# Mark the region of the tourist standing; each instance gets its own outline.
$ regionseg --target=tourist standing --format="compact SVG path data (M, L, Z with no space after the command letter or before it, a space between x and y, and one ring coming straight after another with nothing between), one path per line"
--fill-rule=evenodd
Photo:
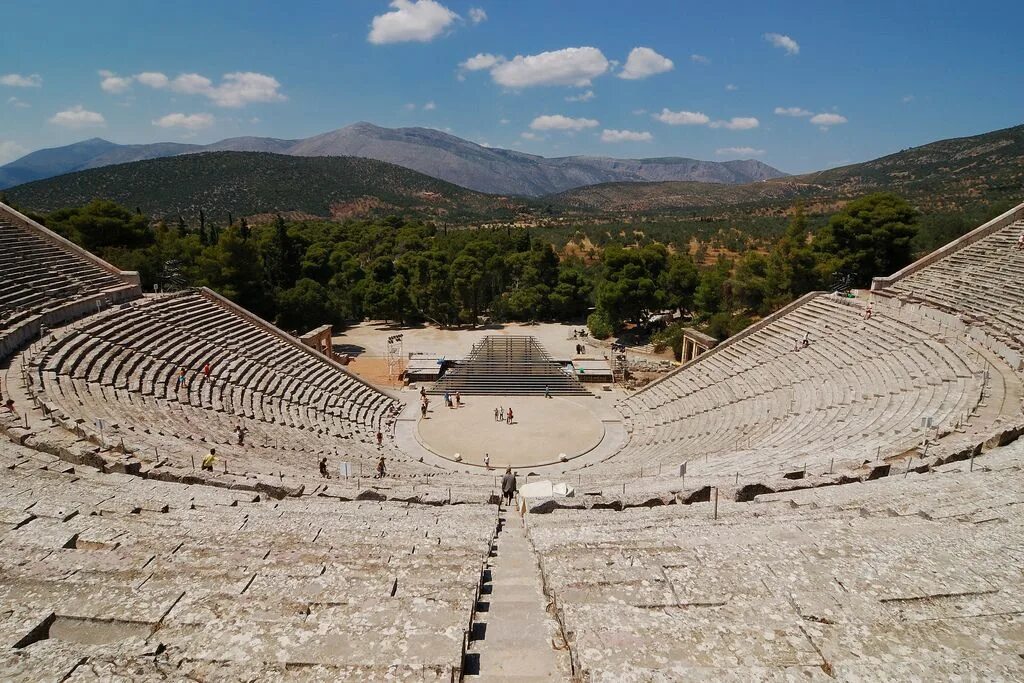
M376 469L376 473L375 478L384 478L386 475L386 470L385 459L382 455L377 464Z
M501 486L504 499L506 505L510 504L517 490L516 478L512 471L510 466L508 466L502 479Z
M491 469L490 464L489 453L485 453L484 459L484 463L487 470Z
M511 425L513 422L513 411L510 407L507 412L507 424Z
M327 458L323 457L319 464L319 471L322 478L330 479L327 463Z

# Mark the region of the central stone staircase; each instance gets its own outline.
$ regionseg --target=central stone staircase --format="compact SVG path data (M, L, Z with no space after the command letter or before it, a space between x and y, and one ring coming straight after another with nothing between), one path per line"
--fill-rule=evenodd
M565 373L560 365L551 358L534 336L490 335L475 344L468 358L449 370L434 385L427 393L438 394L460 392L466 395L544 395L546 390L552 395L585 395L590 394L575 377Z

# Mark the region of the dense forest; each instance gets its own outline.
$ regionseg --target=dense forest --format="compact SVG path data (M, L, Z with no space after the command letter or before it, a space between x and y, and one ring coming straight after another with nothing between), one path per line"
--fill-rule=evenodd
M425 321L444 326L476 324L482 320L505 321L555 320L585 322L600 339L644 324L655 311L680 309L692 324L717 337L725 337L810 290L868 286L871 276L894 272L920 254L972 228L1002 207L992 207L978 215L922 216L899 196L880 192L850 202L831 216L809 220L800 205L793 206L788 221L778 226L755 222L763 232L755 239L741 231L718 231L694 250L674 239L668 226L647 226L645 231L590 226L542 237L522 227L449 230L416 220L392 217L376 220L290 222L279 216L272 223L254 227L229 215L217 224L200 214L198 223L152 221L141 213L102 200L33 217L121 268L140 271L145 290L169 291L191 286L207 285L284 328L301 332L326 322L338 325L367 318L409 322ZM667 345L679 341L677 328L658 335ZM707 252L708 243L717 243L716 254Z

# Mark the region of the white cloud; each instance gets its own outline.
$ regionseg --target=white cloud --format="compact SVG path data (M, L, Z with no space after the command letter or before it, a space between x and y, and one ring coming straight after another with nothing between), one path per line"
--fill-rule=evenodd
M906 104L911 102L915 99L913 95L907 95L902 98L902 102Z
M474 24L478 24L486 21L488 17L486 11L481 8L471 7L468 12L470 20Z
M657 74L672 70L674 66L672 60L667 58L648 47L635 47L629 54L625 65L618 75L621 79L633 80L642 79Z
M403 105L403 108L408 111L412 111L416 109L416 104L414 103L407 103Z
M810 123L820 126L824 129L834 125L844 124L848 122L847 118L839 114L831 113L821 113L813 116L809 119Z
M781 116L800 117L808 117L813 115L813 112L797 107L775 107L774 113Z
M82 105L76 105L70 109L59 112L49 119L50 123L68 128L80 128L105 125L105 118L99 113L86 110Z
M373 17L368 41L375 44L384 44L400 42L428 42L440 35L460 16L435 0L391 0L392 11Z
M169 80L165 74L158 72L142 72L134 76L135 80L142 84L155 89L161 89L167 87Z
M37 74L33 74L25 76L14 73L0 76L0 85L15 87L41 87L42 83L42 78Z
M759 119L752 117L734 117L727 121L721 120L712 122L707 125L712 128L723 128L731 130L747 130L759 127Z
M527 56L517 55L511 60L498 63L491 68L491 75L495 83L510 88L521 88L535 86L552 86L563 85L581 87L589 86L592 79L605 73L609 67L609 62L598 48L591 47L574 47Z
M478 53L478 54L460 63L459 67L464 70L469 71L474 71L490 69L496 65L505 61L504 57L487 53Z
M499 123L502 125L506 125L510 123L510 120L506 118L503 118L499 120Z
M436 109L436 103L432 101L429 101L423 105L422 109L426 111L432 111Z
M637 109L633 109L631 113L634 115L643 115L647 113L647 110L643 108L639 108Z
M530 128L534 130L552 130L575 131L598 126L599 122L597 120L584 118L573 118L562 115L543 115L535 118L530 124Z
M604 129L601 134L601 141L607 143L630 142L643 142L650 141L654 138L650 132L642 131Z
M221 83L215 86L209 78L196 73L181 74L168 83L170 88L176 92L193 95L202 95L208 98L217 106L229 108L239 108L251 103L285 101L286 97L279 92L280 84L273 76L252 72L232 72L224 75ZM152 87L160 88L162 74L149 74L148 80Z
M18 158L26 154L28 150L19 144L13 141L0 140L0 165Z
M725 90L729 92L734 92L739 90L738 86L734 84L730 83L725 85Z
M564 98L566 102L587 102L595 98L595 94L591 89L577 95L568 96Z
M707 65L711 63L711 59L705 56L698 54L691 54L690 57L691 62L703 65Z
M131 87L132 77L125 77L117 76L115 73L108 70L100 70L98 73L102 80L100 86L103 91L114 94L119 94L125 92Z
M795 55L799 53L800 47L797 42L787 35L776 33L765 33L763 37L775 47L785 50L787 55Z
M710 123L710 118L706 115L700 112L678 111L672 111L664 107L661 113L653 115L655 119L670 125L704 125Z
M215 120L211 114L205 113L188 114L180 113L171 113L152 121L152 125L163 128L183 128L192 131L208 128L214 124Z
M716 155L740 156L756 156L765 154L765 150L761 149L757 149L750 147L727 147L716 149Z
M521 133L520 137L527 140L534 141L541 139L541 136L531 132L526 132Z
M32 106L30 104L21 100L18 97L12 96L7 99L7 104L19 108L29 108Z
M242 107L249 103L282 101L287 99L277 91L281 85L275 78L263 74L251 72L237 72L225 74L223 82L208 95L220 107Z
M177 92L185 94L207 94L213 90L213 85L211 80L199 74L192 73L178 75L170 84L171 89Z

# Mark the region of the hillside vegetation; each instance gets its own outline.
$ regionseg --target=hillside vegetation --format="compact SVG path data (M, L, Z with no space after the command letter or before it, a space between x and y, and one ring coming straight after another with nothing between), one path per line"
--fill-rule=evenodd
M85 204L95 199L110 200L158 218L196 219L202 210L206 216L249 216L280 213L337 218L379 216L396 213L454 222L500 217L511 218L521 202L479 193L388 163L355 157L298 157L256 152L215 152L177 156L102 167L33 182L3 191L10 201L31 211L44 212Z
M895 191L925 211L959 210L976 204L1021 198L1024 193L1024 129L1023 125L975 136L945 140L906 150L867 162L806 174L741 185L676 182L650 183L610 183L571 190L545 199L554 206L569 212L660 213L713 210L718 212L739 209L752 212L768 211L787 206L799 199L806 203L831 205L878 190Z

